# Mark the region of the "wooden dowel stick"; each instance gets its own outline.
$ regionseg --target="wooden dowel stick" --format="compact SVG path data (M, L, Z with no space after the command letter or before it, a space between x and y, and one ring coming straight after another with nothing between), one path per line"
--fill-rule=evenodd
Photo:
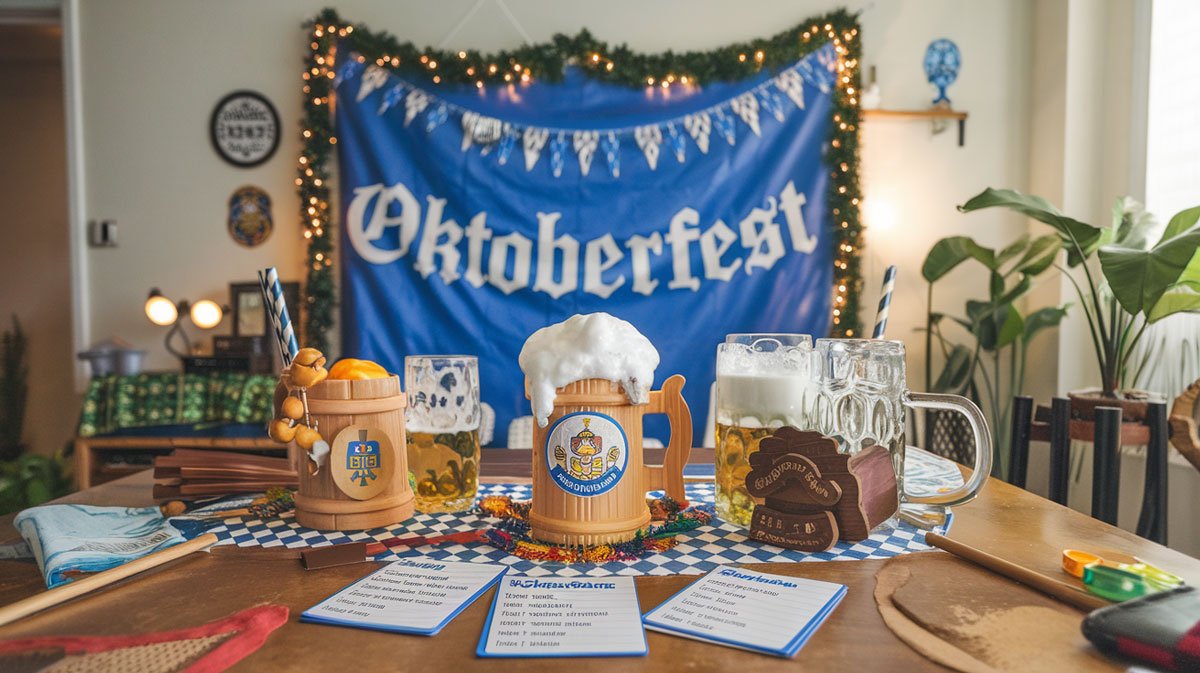
M1089 611L1110 605L1111 603L1080 588L1051 578L965 544L929 531L925 536L927 543L987 569L1021 583L1082 610Z
M174 546L152 553L119 566L72 582L16 602L0 608L0 625L6 624L98 589L123 579L189 554L206 548L216 543L218 538L215 534L209 533Z

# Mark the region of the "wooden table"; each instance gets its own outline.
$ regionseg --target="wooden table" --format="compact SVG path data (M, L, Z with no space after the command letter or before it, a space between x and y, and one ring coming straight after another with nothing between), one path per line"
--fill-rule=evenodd
M465 671L558 671L570 666L580 671L729 671L747 673L785 670L888 671L946 670L922 658L893 635L882 622L873 599L874 575L885 561L750 565L758 570L843 583L850 588L844 601L795 659L785 660L648 632L649 654L646 658L501 660L476 658L474 654L491 599L490 592L471 605L437 636L429 638L298 623L300 612L377 567L374 563L309 572L300 569L296 551L218 547L210 554L195 554L65 605L0 628L0 639L55 634L126 634L194 626L260 603L286 604L292 612L289 623L274 633L261 650L244 659L234 671L390 670L441 673ZM1053 576L1058 573L1061 548L1109 549L1134 554L1183 576L1189 583L1200 584L1200 562L993 479L976 501L956 509L952 537ZM150 504L150 473L144 472L65 497L62 502L136 506ZM0 561L0 605L42 590L42 579L32 562ZM495 481L529 476L530 451L484 450L483 477ZM637 577L638 600L645 611L693 580L695 576ZM16 538L10 517L0 521L0 542ZM699 449L692 453L693 462L712 462L712 451Z

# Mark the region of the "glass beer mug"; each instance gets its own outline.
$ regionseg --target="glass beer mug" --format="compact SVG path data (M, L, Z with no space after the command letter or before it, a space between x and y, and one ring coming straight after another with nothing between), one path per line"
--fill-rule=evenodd
M838 439L840 452L853 454L872 444L884 445L890 453L897 479L898 496L901 504L959 505L973 499L985 483L992 466L992 443L986 420L979 408L967 398L956 395L913 392L907 388L904 344L899 341L827 338L818 340L813 351L812 394L809 416L800 428L814 430ZM972 475L964 485L949 492L919 496L908 494L904 487L906 409L911 407L955 411L966 416L973 434L976 452Z
M717 347L715 452L716 502L717 515L725 521L748 528L755 502L746 489L745 480L750 468L748 457L758 450L759 441L784 425L805 428L814 387L810 374L812 341L808 335L790 334L731 334Z
M408 467L416 478L416 509L423 513L464 511L472 505L477 492L480 444L481 409L477 359L473 356L409 356L405 358L405 388L408 398L406 422Z

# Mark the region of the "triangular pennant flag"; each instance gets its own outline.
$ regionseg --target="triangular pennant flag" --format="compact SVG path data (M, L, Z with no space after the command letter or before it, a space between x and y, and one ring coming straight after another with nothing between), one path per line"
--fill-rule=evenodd
M619 141L614 132L610 131L601 142L601 148L604 152L611 176L615 178L619 176L620 172L619 163Z
M439 103L435 109L427 115L425 128L426 132L431 132L447 120L448 116L448 110L447 105L443 103Z
M591 163L598 144L599 136L599 131L576 131L573 135L573 143L574 149L577 155L582 175L587 176L589 172Z
M794 68L783 71L773 79L774 83L777 88L789 97L798 108L804 109L805 105L803 87L804 81L802 76Z
M429 95L419 89L411 89L405 99L405 114L404 125L407 126L414 120L416 116L426 109L430 101Z
M359 89L356 98L356 102L361 102L371 93L385 84L389 76L387 71L377 65L373 65L367 68L361 79Z
M548 129L539 129L530 127L525 129L523 133L523 145L526 170L531 171L538 161L541 152L547 141L549 134Z
M667 128L668 137L675 156L679 163L684 163L686 156L686 144L683 134L677 129L673 123L668 123Z
M657 161L662 141L662 131L657 125L650 125L635 128L635 139L639 148L641 149L651 169L656 170Z
M334 81L334 88L338 87L345 81L354 78L361 71L365 68L364 63L358 59L361 58L356 54L352 54L349 58L338 67Z
M718 108L715 113L714 127L720 132L730 146L736 145L736 131L734 119L725 113L722 109Z
M777 121L784 122L785 116L782 101L777 90L769 86L764 86L758 90L758 94L761 106L765 110L773 116Z
M757 136L761 136L759 121L759 103L753 92L747 92L733 99L730 104L731 108L750 128L753 133Z
M518 133L514 127L510 124L505 123L503 126L502 134L497 146L497 160L499 165L506 165L509 157L515 145Z
M712 127L710 115L706 112L701 112L685 116L683 124L702 153L707 153L709 146L709 139Z
M565 136L565 132L559 132L555 138L550 143L550 156L552 172L556 178L561 176L565 161L564 156L567 146L567 141Z
M404 97L405 85L402 83L397 83L386 92L379 108L377 114L381 115L391 108L398 104Z

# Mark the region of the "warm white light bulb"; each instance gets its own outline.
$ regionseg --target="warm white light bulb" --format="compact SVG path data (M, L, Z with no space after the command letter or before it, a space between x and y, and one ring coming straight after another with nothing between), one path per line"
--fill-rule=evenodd
M191 306L190 315L192 322L198 327L204 329L210 329L216 327L221 321L223 317L223 312L220 306L211 300L204 299L196 302Z
M161 326L168 326L174 324L178 317L178 310L174 302L161 295L156 294L149 297L144 306L145 313L150 321L155 324Z

